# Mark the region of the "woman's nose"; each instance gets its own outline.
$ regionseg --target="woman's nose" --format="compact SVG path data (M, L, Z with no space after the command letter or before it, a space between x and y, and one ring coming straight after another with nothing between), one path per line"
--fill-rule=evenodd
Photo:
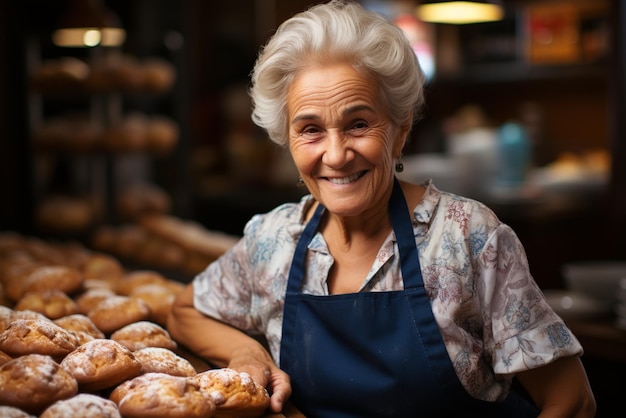
M353 159L354 153L350 146L349 141L346 141L342 134L335 132L329 132L327 135L326 148L323 155L322 160L323 163L330 167L336 168L340 168Z

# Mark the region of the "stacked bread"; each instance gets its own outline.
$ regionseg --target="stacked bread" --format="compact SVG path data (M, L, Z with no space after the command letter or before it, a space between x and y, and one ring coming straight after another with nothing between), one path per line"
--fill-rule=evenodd
M48 194L41 199L35 209L35 220L38 227L47 232L58 233L75 233L86 232L91 228L102 224L104 217L104 204L102 200L88 195L73 195L57 193L59 194ZM167 214L171 211L172 204L171 197L164 189L152 183L144 181L134 181L119 187L113 200L115 218L125 222L132 222L146 215Z
M103 226L98 228L92 236L91 245L98 250L114 255L123 260L128 260L143 266L153 266L158 268L179 271L186 274L195 275L201 272L212 262L234 245L239 237L208 229L199 223L182 219L166 214L153 213L137 218L136 222L115 226Z
M0 416L56 418L89 417L260 417L270 404L266 389L251 380L249 375L229 369L213 369L178 345L168 333L165 321L176 296L185 285L170 279L155 271L145 270L128 271L113 256L91 251L76 243L53 243L13 233L1 233L0 239Z
M147 115L141 112L133 112L125 115L118 121L106 127L86 114L78 113L70 113L49 118L33 130L33 142L38 151L69 152L79 154L98 152L125 153L145 152L157 155L169 155L178 144L180 136L180 126L173 118L163 115Z
M176 69L170 62L156 57L150 57L143 59L139 59L130 55L109 54L99 57L90 63L78 58L68 56L45 60L40 67L35 70L30 78L31 89L38 92L49 94L65 93L69 91L89 93L107 93L114 92L159 94L169 91L173 86L176 80Z

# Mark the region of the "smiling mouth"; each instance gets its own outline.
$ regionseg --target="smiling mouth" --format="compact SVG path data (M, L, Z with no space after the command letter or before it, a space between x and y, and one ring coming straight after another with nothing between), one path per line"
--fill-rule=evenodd
M327 177L327 180L334 184L340 185L347 184L348 184L357 180L365 174L365 171L362 171L353 175L345 177L335 177L333 178Z

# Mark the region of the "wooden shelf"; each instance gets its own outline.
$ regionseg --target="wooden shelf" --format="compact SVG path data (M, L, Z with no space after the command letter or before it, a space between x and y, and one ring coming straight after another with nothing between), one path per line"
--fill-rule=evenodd
M626 331L617 328L609 321L568 321L568 325L582 344L585 351L585 356L590 357L599 358L619 363L626 364Z
M432 80L434 84L452 84L469 85L491 83L507 83L537 81L570 81L574 79L593 79L602 80L608 76L608 65L601 63L569 65L534 65L518 62L507 62L505 63L489 63L468 65L460 74L450 75L441 75Z

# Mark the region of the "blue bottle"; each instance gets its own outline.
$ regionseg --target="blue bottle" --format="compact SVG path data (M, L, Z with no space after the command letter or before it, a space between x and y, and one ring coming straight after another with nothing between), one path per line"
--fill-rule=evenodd
M523 127L519 124L510 122L501 126L498 133L498 167L497 184L501 186L510 187L514 187L521 186L525 181L529 166L531 155L531 145L527 135Z

